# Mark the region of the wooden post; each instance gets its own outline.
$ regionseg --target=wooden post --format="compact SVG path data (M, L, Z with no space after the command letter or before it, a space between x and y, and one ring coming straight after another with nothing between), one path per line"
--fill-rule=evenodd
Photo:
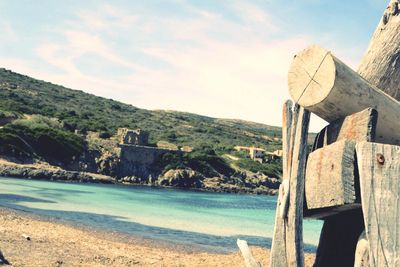
M289 73L289 91L295 102L329 122L331 122L367 108L371 107L377 110L379 114L377 125L376 140L380 142L392 144L400 144L400 119L400 103L396 100L370 84L347 66L335 57L329 51L317 46L311 46L298 54L293 61Z
M377 111L371 108L368 108L360 112L353 114L341 119L332 122L317 134L312 150L314 151L319 148L323 147L342 140L351 140L359 142L363 141L367 141L371 142L375 141L376 131L376 125L378 117Z
M284 192L281 189L278 203L273 242L271 250L271 259L270 266L304 266L304 255L302 231L304 187L305 166L307 154L307 141L310 113L306 110L296 105L292 114L288 110L292 105L286 102L284 108L283 143L284 161L287 161L284 165L284 181L289 180L289 189ZM289 200L289 205L287 213L287 217L280 215L280 204L283 198L281 194L288 192ZM287 141L287 139L290 132L290 137ZM291 122L287 120L291 117ZM283 185L279 188L282 189Z
M290 167L288 161L290 151L290 147L292 118L292 102L289 100L284 103L283 109L283 116L282 135L283 157L282 156L283 164L283 170L282 183L280 186L276 211L275 222L272 244L271 246L270 265L272 267L287 267L286 250L286 244L285 240L286 232L286 214L280 214L280 210L285 209L287 214L287 209L284 205L288 205L289 192L288 188L284 193L284 184L289 184L289 175L288 175Z
M389 145L363 142L356 145L356 150L358 162L358 169L360 177L361 198L365 224L365 231L369 247L369 256L370 266L400 266L400 223L399 219L400 205L400 147Z
M399 0L391 0L379 23L375 32L371 40L368 48L361 62L358 73L369 82L382 90L396 99L400 100L400 28L400 11Z
M304 266L304 254L302 230L303 226L303 211L304 189L304 184L305 168L307 153L307 142L310 113L300 106L299 115L299 119L297 123L296 132L294 139L292 162L290 177L290 186L289 190L290 194L289 201L289 206L287 222L286 238L286 242L288 266Z

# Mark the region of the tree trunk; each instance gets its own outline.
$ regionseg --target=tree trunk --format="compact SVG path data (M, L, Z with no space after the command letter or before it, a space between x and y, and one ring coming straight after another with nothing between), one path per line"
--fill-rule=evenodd
M391 0L371 40L368 48L361 62L358 72L360 75L373 85L379 88L396 99L400 100L400 23L400 9L399 0Z

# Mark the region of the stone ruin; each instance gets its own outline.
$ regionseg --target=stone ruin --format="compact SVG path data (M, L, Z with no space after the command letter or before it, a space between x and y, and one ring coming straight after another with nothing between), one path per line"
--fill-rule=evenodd
M119 128L117 134L119 138L119 144L128 145L133 145L144 146L148 145L149 133L140 129L130 130L132 129L123 128Z

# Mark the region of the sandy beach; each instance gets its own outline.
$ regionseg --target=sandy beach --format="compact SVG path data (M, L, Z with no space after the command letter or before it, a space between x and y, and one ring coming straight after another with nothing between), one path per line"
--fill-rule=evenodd
M25 212L12 210L0 207L0 249L12 266L244 266L242 258L239 252L227 254L220 254L208 253L174 245L131 237L109 232L99 231L92 229L79 228L36 216ZM255 258L262 263L262 266L268 266L269 260L269 249L251 247ZM306 254L306 265L311 267L314 260L314 254ZM29 241L23 235L29 235Z

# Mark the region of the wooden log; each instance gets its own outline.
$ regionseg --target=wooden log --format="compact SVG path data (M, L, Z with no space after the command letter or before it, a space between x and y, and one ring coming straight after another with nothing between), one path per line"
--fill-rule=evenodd
M304 266L304 255L303 234L302 230L303 226L303 211L304 187L305 167L308 149L307 144L309 123L310 117L310 112L300 107L296 131L294 138L293 152L290 176L290 183L289 190L290 194L289 201L289 207L287 220L286 237L286 244L287 262L288 266Z
M311 46L298 54L294 59L289 70L289 90L292 97L297 103L329 122L332 122L336 120L367 108L371 107L377 110L379 114L379 118L377 122L376 137L376 141L391 144L400 144L400 120L397 119L400 115L400 103L374 86L370 84L338 59L332 55L329 51L317 46Z
M400 45L400 17L399 0L391 0L381 19L371 40L368 48L362 60L358 70L358 73L369 82L382 90L396 99L400 101Z
M292 111L292 102L289 100L284 103L283 109L283 114L282 137L283 154L282 158L283 164L283 170L282 183L280 186L277 205L276 211L275 222L272 244L271 246L270 265L272 267L287 267L286 250L286 243L285 239L286 231L286 216L282 216L279 211L284 208L284 215L287 215L287 211L288 201L289 196L288 194L289 190L283 190L284 186L283 184L289 184L289 177L288 175L290 167L288 161L289 156L291 139Z
M247 267L261 267L261 263L260 263L254 258L250 249L246 241L244 240L237 239L237 244L239 248L244 259L245 265Z
M400 223L399 219L400 195L400 147L396 146L373 143L364 142L356 144L356 150L358 162L358 169L360 177L361 198L363 203L362 208L364 216L365 230L369 246L369 256L370 266L400 266Z
M342 140L312 152L309 156L306 169L305 196L308 209L316 209L348 205L353 205L355 209L361 207L357 198L355 184L355 142L347 140Z
M377 111L371 108L368 108L360 112L355 113L344 118L334 121L320 131L316 136L312 150L314 151L319 148L329 145L337 141L346 140L351 140L359 142L364 141L375 142L376 126L378 115Z

